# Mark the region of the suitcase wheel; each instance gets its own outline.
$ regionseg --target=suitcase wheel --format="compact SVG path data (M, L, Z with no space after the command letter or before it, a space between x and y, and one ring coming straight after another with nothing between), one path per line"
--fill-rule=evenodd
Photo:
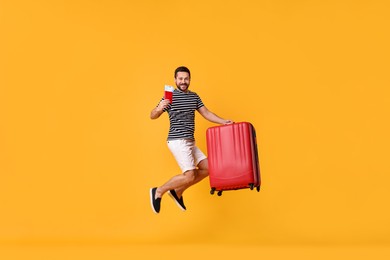
M210 194L213 195L216 189L216 188L213 187L210 191Z
M258 193L260 190L260 186L256 186L258 187L256 188Z
M220 196L222 195L222 191L218 191L217 195Z
M249 186L251 191L252 190L254 189L254 183L250 183Z

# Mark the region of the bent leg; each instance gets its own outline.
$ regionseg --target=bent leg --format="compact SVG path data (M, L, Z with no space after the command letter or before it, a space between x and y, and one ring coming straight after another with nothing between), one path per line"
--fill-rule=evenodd
M203 160L198 164L198 168L199 169L195 170L195 176L193 180L193 181L190 182L175 189L176 193L178 196L180 198L185 190L191 186L199 182L205 178L209 175L208 168L208 162L207 158Z
M193 169L195 170L189 170L183 173L184 174L177 175L171 178L171 179L161 186L157 188L156 193L156 198L161 198L167 191L172 190L172 189L177 190L181 189L181 187L185 187L191 183L196 179L196 172L197 170ZM181 197L181 192L180 195Z
M208 176L208 162L207 158L195 145L195 141L181 140L168 141L168 147L171 151L179 165L181 169L192 169L186 171L182 174L175 176L163 185L157 188L156 194L156 198L162 197L164 193L170 190L175 190L179 198L180 198L183 192L189 187L197 183L203 179ZM197 162L197 169L195 169L196 165Z

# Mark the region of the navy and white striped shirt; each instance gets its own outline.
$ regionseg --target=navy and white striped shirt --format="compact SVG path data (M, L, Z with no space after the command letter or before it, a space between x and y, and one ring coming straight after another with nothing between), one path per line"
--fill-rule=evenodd
M194 92L190 91L184 92L176 88L173 93L173 100L172 104L169 104L167 108L164 109L164 112L168 112L170 121L170 127L167 140L180 139L190 139L194 140L195 122L195 111L204 106L204 105L200 97Z

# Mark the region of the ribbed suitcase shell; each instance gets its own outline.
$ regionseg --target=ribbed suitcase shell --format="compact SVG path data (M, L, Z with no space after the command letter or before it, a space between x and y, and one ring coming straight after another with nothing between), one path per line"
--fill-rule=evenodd
M206 137L208 154L209 176L211 191L211 195L216 190L220 196L224 190L233 190L247 188L253 189L255 186L259 192L261 182L260 179L260 172L257 147L256 135L253 125L247 122L241 122L228 125L222 125L208 128L206 132Z

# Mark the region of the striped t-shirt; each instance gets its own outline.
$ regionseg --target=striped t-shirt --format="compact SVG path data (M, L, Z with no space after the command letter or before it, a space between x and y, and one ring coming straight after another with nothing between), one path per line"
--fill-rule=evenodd
M164 112L168 112L170 121L170 127L167 140L180 139L190 139L194 140L195 122L195 111L205 105L204 104L198 95L194 92L190 91L184 92L176 88L173 93L173 102L164 109Z

